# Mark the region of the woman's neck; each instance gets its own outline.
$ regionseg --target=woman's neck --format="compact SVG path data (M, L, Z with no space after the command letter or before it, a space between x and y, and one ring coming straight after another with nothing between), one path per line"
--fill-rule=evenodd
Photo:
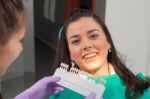
M94 76L103 75L111 75L115 73L113 68L112 64L108 63L106 65L102 66L96 71L95 71L92 73L90 73Z

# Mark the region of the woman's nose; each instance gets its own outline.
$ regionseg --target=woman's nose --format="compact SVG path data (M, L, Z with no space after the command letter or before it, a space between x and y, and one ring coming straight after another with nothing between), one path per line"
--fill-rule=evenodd
M83 49L84 50L88 50L92 48L92 45L89 44L89 45L84 46Z
M91 46L87 46L83 48L83 50L87 50L93 48Z
M84 38L82 41L82 50L85 50L83 51L88 50L92 48L92 40L91 42L88 38Z

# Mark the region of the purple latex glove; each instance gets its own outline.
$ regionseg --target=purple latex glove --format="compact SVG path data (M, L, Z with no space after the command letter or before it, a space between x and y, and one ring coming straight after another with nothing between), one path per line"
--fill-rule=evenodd
M45 77L40 80L33 85L33 86L26 90L22 93L15 97L15 99L43 99L50 95L60 93L58 92L63 91L64 88L61 86L55 83L60 80L60 77L47 76L49 77Z
M96 93L92 92L87 96L86 95L85 99L95 99L96 97ZM99 99L104 99L102 97Z
M85 99L95 99L96 97L96 93L92 92L87 96L86 95Z

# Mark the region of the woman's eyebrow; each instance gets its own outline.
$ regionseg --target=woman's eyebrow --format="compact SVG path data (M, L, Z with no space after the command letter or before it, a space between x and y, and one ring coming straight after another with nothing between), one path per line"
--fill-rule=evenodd
M89 34L93 32L94 31L101 31L98 29L90 29L92 30L88 30L87 33Z
M73 35L69 38L69 40L80 37L77 35Z

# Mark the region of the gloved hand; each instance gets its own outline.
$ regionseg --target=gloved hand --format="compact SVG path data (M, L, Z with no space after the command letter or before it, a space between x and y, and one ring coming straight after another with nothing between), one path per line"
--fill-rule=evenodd
M92 92L87 96L86 95L85 99L95 99L96 97L96 93ZM104 99L102 97L99 99Z
M96 93L92 92L87 96L86 95L85 99L95 99L96 97Z
M44 98L53 94L60 93L58 92L63 91L63 87L55 83L60 80L60 77L56 77L50 76L49 77L45 77L34 84L33 86L26 90L22 93L15 97L15 99L44 99Z

